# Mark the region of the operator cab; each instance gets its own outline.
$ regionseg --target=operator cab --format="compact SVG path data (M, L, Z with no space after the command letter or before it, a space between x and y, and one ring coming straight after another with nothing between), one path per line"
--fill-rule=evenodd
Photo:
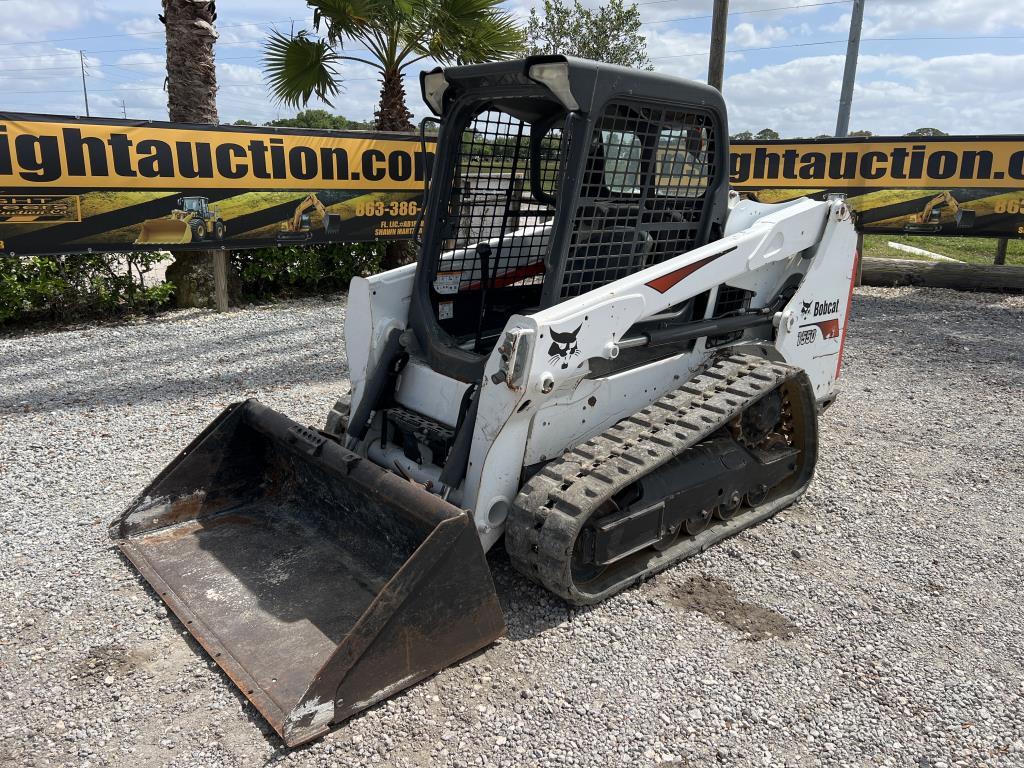
M179 204L182 210L186 212L192 212L206 218L207 212L208 201L206 197L198 196L187 196L179 199Z
M420 75L424 99L441 121L435 167L426 207L410 321L417 340L432 368L467 382L478 381L495 342L512 314L527 314L583 294L720 237L727 210L727 131L721 94L696 82L680 90L679 80L616 66L558 56L541 56L519 61L439 69Z

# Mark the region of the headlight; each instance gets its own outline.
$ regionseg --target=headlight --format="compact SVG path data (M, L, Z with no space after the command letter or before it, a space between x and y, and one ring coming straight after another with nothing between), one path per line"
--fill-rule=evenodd
M579 105L572 94L569 82L569 66L567 62L549 62L532 65L527 72L529 78L546 86L559 101L570 111L575 111L579 109Z
M423 98L435 115L441 116L443 105L443 96L449 85L444 75L443 70L437 70L423 74L421 85Z

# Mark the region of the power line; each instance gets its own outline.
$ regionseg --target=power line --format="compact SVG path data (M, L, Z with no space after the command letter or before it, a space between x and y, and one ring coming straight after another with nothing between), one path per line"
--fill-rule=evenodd
M163 85L155 84L150 86L127 87L117 88L91 89L90 93L109 93L114 92L137 91L163 90ZM44 95L59 93L78 93L78 89L68 90L48 90L42 94L38 90L20 91L4 91L5 94L35 94ZM260 83L226 83L217 85L218 90L225 88L258 88L264 85ZM348 82L374 80L379 78L367 77L345 78L341 83Z
M862 37L861 42L904 42L927 41L1013 40L1024 39L1024 35L999 36L991 35L974 35L970 36L922 36L900 37ZM833 40L754 47L734 49L729 49L726 53L736 53L799 48L841 44L845 44L847 39ZM69 71L78 70L75 66L32 69L0 70L0 79L8 72L27 72L64 70ZM707 51L701 52L652 57L653 61L709 55ZM217 57L216 61L231 61L256 60L262 58L258 56L228 57ZM110 67L134 70L135 67L119 64L101 62L96 64L99 68ZM0 65L18 58L18 56L6 59L0 59ZM343 78L349 81L375 79L371 78ZM345 49L350 52L367 52L359 49ZM101 53L103 51L93 51L89 54ZM35 78L11 78L15 79L37 79ZM852 2L852 0L843 0L843 2ZM19 57L23 58L37 58L35 57Z
M861 42L893 42L978 40L1013 40L1024 39L1024 34L1015 36L954 36L936 37L932 36L861 38ZM847 39L799 43L734 49L728 49L726 53L735 53L830 45L847 43ZM701 56L709 56L709 51L702 52L655 57L651 60L659 60Z
M854 0L830 0L826 2L781 6L772 8L747 10L743 11L730 11L728 16L755 14L794 9L810 8L851 3ZM713 19L713 14L696 16L680 17L672 19L645 21L641 25L666 23L697 20L706 20ZM677 0L648 0L645 2L635 3L639 5L644 5L668 2L677 2Z
M159 47L127 48L91 50L89 55L109 53L164 52L166 49L164 45ZM50 58L69 57L74 57L78 54L72 50L65 53L44 53L33 55L9 57L0 60L0 64L16 60ZM265 42L265 38L258 39L220 42L215 43L218 48L226 46L247 45ZM368 49L350 48L344 48L345 53L369 53Z
M14 41L0 43L1 46L16 45L24 45L45 43L117 38L124 37L134 37L165 34L163 29L144 32L129 32L100 35L42 39L25 41ZM243 22L229 25L219 25L215 28L219 31L225 29L244 27L287 23L296 21L296 19L288 19L284 20Z
M883 38L862 38L862 40L874 42L889 41L909 42L914 41L973 40L1001 40L1022 39L1022 36L923 36ZM853 0L829 0L829 2L801 5L780 6L775 8L734 12L730 11L730 15L757 13L780 10L852 3ZM165 46L156 47L124 48L92 50L89 55L112 53L123 54L153 52L162 52L166 50ZM77 52L69 51L65 53L45 53L27 56L6 57L0 60L0 65L19 60L70 57L77 57ZM815 42L742 49L734 49L730 52L752 51L833 44L837 41L820 41ZM218 42L217 47L248 45L264 42L265 38ZM641 24L665 23L701 19L711 19L709 15L643 22ZM368 49L352 48L345 48L345 53L369 53ZM706 54L683 54L675 56L656 57L657 59L674 58ZM100 66L124 66L110 64ZM65 67L54 67L50 69L61 69ZM261 58L257 56L240 58ZM231 60L225 57L217 60ZM15 45L22 43L7 43Z

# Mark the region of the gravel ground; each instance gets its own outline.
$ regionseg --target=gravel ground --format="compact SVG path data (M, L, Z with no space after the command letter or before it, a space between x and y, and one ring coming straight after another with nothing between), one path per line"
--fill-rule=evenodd
M318 423L345 383L341 336L343 302L305 301L218 315L202 311L166 314L159 319L0 338L0 764L107 766L395 765L590 766L1024 766L1024 564L1021 378L1024 374L1024 299L917 289L858 290L847 350L844 393L822 419L823 451L816 480L803 500L773 520L594 609L571 610L514 575L501 551L490 555L510 634L491 648L359 717L313 745L289 752L123 561L105 536L108 520L229 401L252 395L302 421Z

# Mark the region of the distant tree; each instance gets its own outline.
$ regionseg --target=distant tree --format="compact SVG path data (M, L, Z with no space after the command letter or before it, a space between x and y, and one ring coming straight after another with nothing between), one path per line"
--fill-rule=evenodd
M564 0L544 0L543 13L539 14L535 8L531 8L526 30L526 43L529 54L566 54L594 60L649 70L654 69L647 54L647 39L641 32L640 11L635 3L626 4L621 0L610 0L605 4L592 9L575 0L570 5Z
M250 120L240 119L233 122L232 124L238 126L251 126L255 125Z
M924 127L918 128L905 134L907 136L919 136L923 137L934 136L948 136L949 134L937 128Z
M832 134L820 134L812 138L819 140L835 138Z
M780 136L775 130L768 128L764 128L754 134L753 138L758 141L779 140Z
M874 134L870 131L866 130L848 131L848 137L872 137Z
M736 141L749 141L754 139L754 135L750 130L744 131L731 135L729 139Z
M354 130L372 130L374 126L372 122L351 120L341 115L335 115L323 109L309 109L300 111L293 118L281 118L268 122L264 125L276 127L291 127L315 129Z

